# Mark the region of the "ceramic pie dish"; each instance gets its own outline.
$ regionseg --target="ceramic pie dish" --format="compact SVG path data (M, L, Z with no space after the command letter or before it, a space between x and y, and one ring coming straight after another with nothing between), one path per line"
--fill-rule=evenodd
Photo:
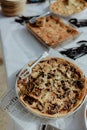
M16 90L19 100L23 105L26 108L31 112L36 115L41 117L48 118L58 118L70 115L78 110L81 105L82 105L86 95L86 79L82 71L76 65L69 61L61 58L55 57L49 57L44 59L40 62L34 67L30 76L23 80L20 77L20 76L26 68L23 69L20 73L16 81Z

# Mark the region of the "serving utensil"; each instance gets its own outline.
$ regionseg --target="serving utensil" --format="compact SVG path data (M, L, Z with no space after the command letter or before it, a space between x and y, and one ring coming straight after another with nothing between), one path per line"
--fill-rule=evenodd
M34 17L29 20L29 23L34 24L38 18L40 18L48 15L52 12L49 11L47 12L46 12L37 17L37 16Z
M28 66L26 67L26 71L20 75L20 77L22 80L26 78L31 74L32 70L41 60L47 56L49 55L47 54L49 53L45 52L38 58L37 58L35 62L30 66Z

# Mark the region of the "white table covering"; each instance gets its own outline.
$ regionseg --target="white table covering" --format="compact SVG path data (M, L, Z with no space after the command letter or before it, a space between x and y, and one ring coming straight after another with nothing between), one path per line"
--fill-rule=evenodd
M11 88L14 83L15 85L14 78L14 74L16 74L18 70L23 67L23 65L33 58L34 56L35 58L37 57L46 50L42 45L38 43L38 42L34 37L32 38L31 34L28 34L28 32L25 28L25 27L20 25L20 24L14 22L14 17L12 18L7 18L0 14L0 34L1 38L0 39L2 43L3 49L4 58L6 69L7 75L7 79L9 87ZM84 105L76 114L74 119L69 125L66 129L69 130L80 130L85 129L84 118L84 110L83 112L84 107ZM46 4L27 5L26 7L26 11L24 13L25 16L30 16L39 14L43 12L47 9L48 5L48 2L44 3ZM76 41L83 39L87 40L87 29L86 27L84 28L79 29L82 33L81 35ZM79 62L85 64L85 68L84 66L83 69L86 68L87 62L87 57L83 56L83 57L79 59L78 58L76 62ZM83 18L83 20L86 16L87 12L87 10L86 10L82 12L80 16L76 15L73 17ZM18 123L15 123L14 128L16 130L21 130L23 129L16 124ZM65 48L73 46L75 44L69 44L71 45L66 45ZM10 129L12 130L11 126L9 124L8 129L10 130ZM30 130L29 127L28 129L24 129L26 130ZM11 124L13 123L8 123ZM33 50L34 48L34 52ZM33 130L32 128L31 130Z

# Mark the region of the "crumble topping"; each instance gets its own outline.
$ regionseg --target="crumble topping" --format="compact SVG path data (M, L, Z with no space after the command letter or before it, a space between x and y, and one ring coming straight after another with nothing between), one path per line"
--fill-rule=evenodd
M19 90L19 96L23 103L31 108L37 112L44 114L51 115L51 116L57 114L58 116L61 114L66 113L66 114L72 110L73 108L73 110L78 107L84 98L85 88L85 78L82 72L75 66L71 63L65 60L58 58L48 58L50 59L43 60L34 67L31 74L31 78L29 77L25 78L27 79L22 80L19 78L17 82L17 83Z
M63 20L54 16L50 16L52 15L48 16L47 16L37 19L36 23L32 24L28 23L26 24L28 29L29 29L34 33L44 42L49 46L54 46L59 45L59 44L64 42L68 40L76 37L79 33L75 28L69 25L66 24L62 21Z
M87 6L87 2L86 4L85 0L61 0L59 3L59 0L55 0L57 1L53 3L51 3L50 8L51 11L57 14L64 15L62 16L67 16L73 14L78 13L85 9Z

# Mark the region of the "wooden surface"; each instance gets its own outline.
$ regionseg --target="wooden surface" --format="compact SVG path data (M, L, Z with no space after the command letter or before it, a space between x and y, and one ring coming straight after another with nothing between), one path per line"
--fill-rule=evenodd
M7 88L6 81L5 68L4 70L3 57L2 53L1 42L0 45L0 99L4 93L5 93ZM3 111L0 107L0 130L7 130L7 123L8 121L7 120L8 118L6 113L4 112Z

